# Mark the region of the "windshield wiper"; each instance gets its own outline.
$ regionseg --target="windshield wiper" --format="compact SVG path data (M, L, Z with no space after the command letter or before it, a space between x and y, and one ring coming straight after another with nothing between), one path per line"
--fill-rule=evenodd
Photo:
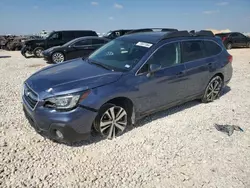
M94 64L108 70L114 71L112 68L106 65L92 60L88 59L85 60L92 64Z

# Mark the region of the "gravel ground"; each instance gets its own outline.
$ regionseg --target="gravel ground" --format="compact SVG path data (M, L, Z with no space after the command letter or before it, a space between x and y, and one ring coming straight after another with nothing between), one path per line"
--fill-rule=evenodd
M31 74L41 68L48 65L41 59L32 58L26 59L20 55L20 52L10 52L0 51L0 124L0 187L99 187L122 187L126 188L145 187L210 187L228 188L233 187L250 187L250 107L250 49L235 49L230 51L234 58L233 64L234 70L233 78L223 96L218 100L209 104L201 104L197 102L192 102L151 116L143 120L133 129L113 140L103 140L99 141L94 139L77 146L69 146L58 144L43 138L30 127L23 114L20 94L23 81ZM236 131L230 137L214 128L214 123L236 125L244 129L244 133Z

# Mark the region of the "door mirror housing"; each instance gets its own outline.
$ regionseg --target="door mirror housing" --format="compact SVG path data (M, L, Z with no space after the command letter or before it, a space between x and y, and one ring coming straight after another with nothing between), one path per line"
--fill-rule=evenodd
M153 73L161 69L161 65L157 64L150 64L149 71L149 72Z

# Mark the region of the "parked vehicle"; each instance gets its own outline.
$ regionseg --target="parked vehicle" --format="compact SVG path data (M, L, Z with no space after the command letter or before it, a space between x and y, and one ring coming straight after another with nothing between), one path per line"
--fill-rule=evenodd
M74 39L65 44L61 46L56 46L43 51L43 55L44 59L48 62L57 63L65 62L64 61L81 57L86 57L99 48L111 40L108 39L99 37L79 37L81 38Z
M14 51L21 50L24 45L24 41L26 38L21 36L17 36L15 37L14 37L10 40L8 41L6 45L6 49L10 51Z
M62 45L76 38L87 36L98 36L96 32L91 30L69 30L67 31L57 31L51 32L49 36L47 38L43 39L42 38L40 39L29 40L25 41L25 44L21 51L21 54L25 57L26 57L26 53L35 55L37 57L42 57L42 52L45 50L54 46L57 46Z
M144 32L166 31L178 31L177 29L165 28L141 28L139 29L125 29L110 31L102 37L104 37L109 39L113 39L112 40L116 38L124 35L127 34L139 33Z
M104 38L107 38L112 40L118 37L122 36L128 32L132 31L132 29L119 29L121 30L116 30L110 31L103 35Z
M133 124L141 118L153 113L191 100L198 99L205 103L213 101L219 97L223 89L228 83L232 76L232 57L225 48L221 40L214 36L212 32L206 31L191 33L184 31L172 32L150 32L125 35L109 42L94 52L87 58L83 59L79 58L47 67L30 76L24 83L23 96L23 109L32 126L41 134L60 142L72 142L85 139L89 136L92 129L98 131L103 137L111 139L123 133L129 125Z
M250 37L246 36L241 33L237 32L231 32L227 33L219 33L214 36L216 36L220 37L222 39L223 43L227 49L230 49L234 47L246 47L250 48Z

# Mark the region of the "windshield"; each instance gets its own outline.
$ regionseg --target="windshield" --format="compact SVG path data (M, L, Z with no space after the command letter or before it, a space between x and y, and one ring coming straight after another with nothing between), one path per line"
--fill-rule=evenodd
M152 45L151 43L129 41L120 39L116 39L109 42L105 45L100 48L90 55L88 59L94 61L112 68L115 70L122 71L127 71L134 67L137 63L148 51Z

